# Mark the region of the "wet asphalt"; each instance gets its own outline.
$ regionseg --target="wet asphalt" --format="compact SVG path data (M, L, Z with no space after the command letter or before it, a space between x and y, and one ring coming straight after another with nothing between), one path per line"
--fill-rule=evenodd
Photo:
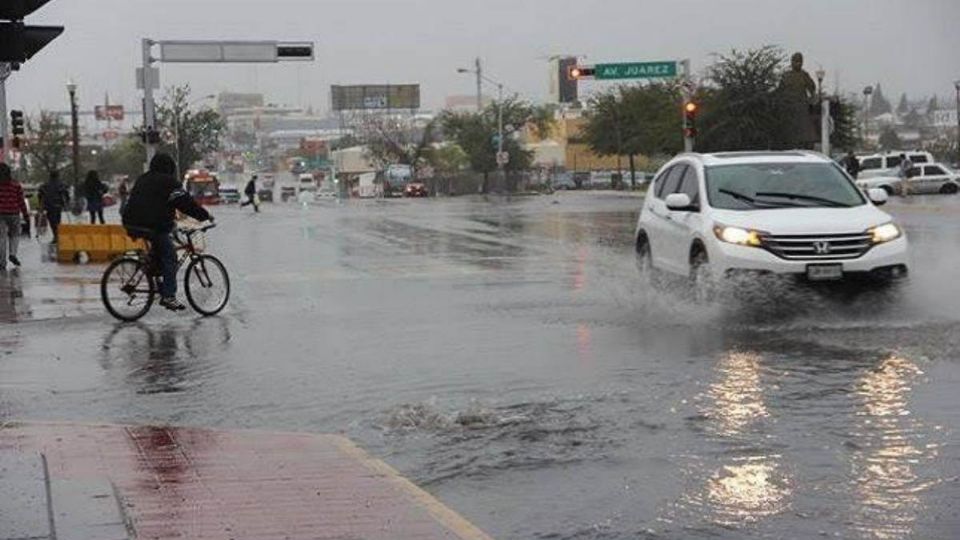
M266 205L260 215L235 207L215 208L220 226L208 236L209 251L223 258L233 277L232 302L221 316L206 319L154 310L138 324L119 325L101 309L97 287L100 266L64 267L41 262L41 246L33 241L21 246L25 269L0 279L0 421L49 420L162 424L343 433L388 462L494 537L514 539L743 538L955 538L960 536L960 343L960 196L897 198L887 208L905 225L915 253L911 280L897 290L851 295L820 291L775 291L748 304L696 305L672 288L653 289L637 277L630 238L642 199L625 195L565 193L534 197L328 202L314 206Z

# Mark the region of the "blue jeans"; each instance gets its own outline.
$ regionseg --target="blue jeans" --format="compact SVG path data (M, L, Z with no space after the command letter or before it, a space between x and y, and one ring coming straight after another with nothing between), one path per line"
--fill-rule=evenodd
M161 233L153 236L151 240L153 248L153 254L161 272L160 295L164 298L172 298L176 296L177 290L177 267L176 250L170 233Z

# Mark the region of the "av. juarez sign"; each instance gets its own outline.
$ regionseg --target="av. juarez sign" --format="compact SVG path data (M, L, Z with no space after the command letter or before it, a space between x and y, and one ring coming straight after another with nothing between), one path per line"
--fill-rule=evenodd
M633 79L656 78L664 78L675 77L678 71L676 61L659 61L657 62L640 62L596 64L595 69L594 78L599 80L610 79Z

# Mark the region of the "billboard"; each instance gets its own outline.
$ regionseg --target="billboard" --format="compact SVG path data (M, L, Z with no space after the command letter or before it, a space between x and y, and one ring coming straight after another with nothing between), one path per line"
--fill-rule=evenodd
M107 105L105 106L97 105L94 110L96 120L101 121L107 120L120 121L124 120L124 109L123 105Z
M331 86L332 111L405 109L414 110L420 108L420 84L406 84L404 85L353 85L345 86L335 85Z

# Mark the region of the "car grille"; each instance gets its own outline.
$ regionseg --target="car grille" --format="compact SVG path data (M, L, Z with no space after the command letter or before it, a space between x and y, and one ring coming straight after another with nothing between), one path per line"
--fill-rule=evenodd
M872 247L871 236L867 233L853 233L849 234L791 235L761 235L761 244L764 249L781 258L791 260L833 260L854 259L860 257Z

